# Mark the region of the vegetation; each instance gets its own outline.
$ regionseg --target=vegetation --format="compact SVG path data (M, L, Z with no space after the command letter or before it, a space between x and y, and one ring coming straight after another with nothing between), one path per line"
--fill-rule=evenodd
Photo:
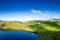
M55 20L51 20L47 21L45 20L41 20L43 21L34 21L36 22L40 22L40 24L33 24L33 22L32 21L26 22L30 28L31 28L37 32L38 32L39 35L40 33L40 38L39 36L38 40L60 40L60 21ZM30 22L30 26L29 24Z
M18 30L16 31L22 31L20 30L25 31L33 31L31 28L27 27L28 26L24 24L19 22L0 22L0 29L5 31L8 30L6 31L10 30L14 31Z
M6 30L9 31L7 30L12 31L27 31L35 33L38 33L40 35L38 39L39 40L60 40L60 21L54 20L32 20L24 23L20 22L6 22L0 21L0 30Z

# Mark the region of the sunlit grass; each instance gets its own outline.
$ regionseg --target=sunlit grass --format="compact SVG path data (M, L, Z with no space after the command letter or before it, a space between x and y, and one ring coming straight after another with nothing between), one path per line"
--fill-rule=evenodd
M4 29L13 30L22 31L23 29L23 31L36 32L40 32L39 35L41 35L38 40L53 40L56 35L57 35L59 34L55 34L59 31L60 31L60 21L52 20L54 21L50 20L52 21L48 21L44 20L46 21L42 20L41 21L37 20L38 21L32 20L34 21L29 21L24 23L18 22L0 22L0 29ZM36 22L40 22L40 24L36 24Z
M28 26L24 24L19 22L5 22L4 24L6 25L2 26L4 27L0 26L2 29L11 29L14 30L12 29L17 30L22 30L29 31L33 31L31 28L27 27Z
M41 24L43 28L44 28L50 31L57 31L60 30L56 27L47 25L48 24Z

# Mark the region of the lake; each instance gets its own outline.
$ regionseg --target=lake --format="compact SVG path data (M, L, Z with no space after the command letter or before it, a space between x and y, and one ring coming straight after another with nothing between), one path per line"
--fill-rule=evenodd
M8 32L0 31L0 40L35 40L40 36L37 34L35 34L27 32Z

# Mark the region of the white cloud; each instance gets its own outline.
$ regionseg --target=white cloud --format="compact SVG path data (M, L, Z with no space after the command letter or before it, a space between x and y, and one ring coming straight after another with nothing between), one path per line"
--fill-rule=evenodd
M42 13L39 9L38 13Z
M43 13L39 10L37 10L31 9L31 12L34 13Z
M31 9L32 14L33 13L36 13L45 18L49 19L50 18L49 15L48 15L40 10ZM46 12L48 12L47 10Z

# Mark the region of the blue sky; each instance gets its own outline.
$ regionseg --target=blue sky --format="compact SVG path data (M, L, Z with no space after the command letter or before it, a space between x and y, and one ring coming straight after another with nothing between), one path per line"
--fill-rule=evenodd
M22 21L35 20L41 20L51 18L60 18L60 0L0 0L0 20L11 21Z

